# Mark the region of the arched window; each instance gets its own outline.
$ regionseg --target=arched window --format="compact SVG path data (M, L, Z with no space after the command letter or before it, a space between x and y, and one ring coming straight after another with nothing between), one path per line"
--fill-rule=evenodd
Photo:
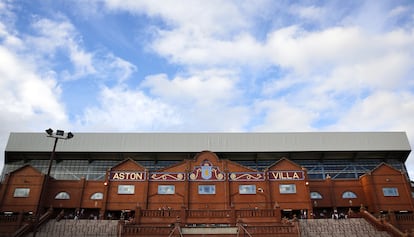
M92 194L90 198L92 200L102 200L103 198L103 193L99 192L95 192L97 193Z
M311 192L310 194L310 198L313 199L322 199L323 198L321 194L318 192Z
M69 193L65 192L59 192L55 197L55 199L63 200L67 200L71 198L70 197Z
M356 198L357 198L357 196L354 192L348 191L347 191L343 193L342 196L343 199Z

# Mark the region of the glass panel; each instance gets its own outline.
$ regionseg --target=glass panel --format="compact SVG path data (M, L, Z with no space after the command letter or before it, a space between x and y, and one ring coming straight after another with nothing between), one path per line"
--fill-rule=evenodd
M296 185L294 184L280 184L279 186L279 190L281 194L289 194L296 193Z
M201 194L215 194L215 185L199 185L198 188L198 193Z
M256 194L256 185L239 185L239 194Z
M30 188L17 188L14 190L14 194L13 197L28 197L30 192Z
M383 192L384 196L399 196L399 194L398 189L393 187L388 187L390 188L383 188Z
M323 198L321 194L318 192L311 192L310 195L311 199L322 199Z
M58 193L55 197L55 199L65 200L70 199L70 195L66 192L62 192Z
M158 194L174 194L175 192L175 186L173 185L159 185L158 188Z
M134 192L135 186L133 185L119 185L118 188L118 194L134 194Z
M92 194L91 197L92 200L102 200L103 198L103 193L99 192Z
M347 191L343 193L342 196L343 199L356 198L357 198L357 195L354 193L350 191Z

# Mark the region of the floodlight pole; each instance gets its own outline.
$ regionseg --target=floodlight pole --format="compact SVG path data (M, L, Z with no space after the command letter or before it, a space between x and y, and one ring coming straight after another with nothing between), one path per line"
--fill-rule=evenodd
M74 136L73 135L70 131L65 138L63 135L65 133L61 130L58 130L57 133L60 131L62 136L55 134L54 136L53 131L53 130L49 128L50 129L46 129L47 137L55 138L52 152L50 156L47 173L43 180L41 188L41 191L36 210L35 216L35 220L33 232L33 237L36 237L36 234L38 230L40 220L41 212L43 207L45 192L46 187L49 181L51 170L55 156L57 143L59 139L63 139L65 140L70 139Z

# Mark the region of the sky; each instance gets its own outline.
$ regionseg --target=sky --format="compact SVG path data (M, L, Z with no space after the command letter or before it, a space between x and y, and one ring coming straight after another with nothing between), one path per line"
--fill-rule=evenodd
M414 138L414 0L334 0L330 1L246 0L78 0L0 0L0 146L4 151L10 132L42 132L48 128L77 132L260 132L405 131L412 146ZM410 177L414 180L414 158L411 154L406 164ZM0 170L4 163L4 152L0 153Z

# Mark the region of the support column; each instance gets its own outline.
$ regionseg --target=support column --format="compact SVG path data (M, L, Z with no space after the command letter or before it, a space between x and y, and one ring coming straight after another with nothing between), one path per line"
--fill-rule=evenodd
M134 216L135 222L136 224L140 224L141 222L141 208L140 206L136 206L135 211L135 218Z
M144 209L148 209L148 202L149 194L148 196L149 186L149 172L146 168L145 172L146 174L146 180L144 181L145 183L143 194L144 196L143 198L144 202L144 206L143 204Z
M104 183L103 182L104 187L102 205L100 206L102 206L100 210L100 215L104 218L106 217L104 216L107 208L107 204L109 199L108 194L109 196L109 190L110 184L109 179L110 169L108 169L106 173L106 175Z

